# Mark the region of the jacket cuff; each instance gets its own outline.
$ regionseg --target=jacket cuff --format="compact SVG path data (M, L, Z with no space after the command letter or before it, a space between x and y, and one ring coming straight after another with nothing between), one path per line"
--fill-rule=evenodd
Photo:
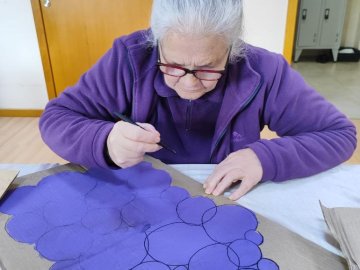
M108 165L113 168L121 168L117 166L111 158L108 150L107 143L105 140L104 147L104 157L107 164Z
M107 142L107 138L114 125L114 123L107 123L99 129L93 141L92 149L93 159L97 167L99 167L107 169L112 169L119 168L108 163L105 155L105 151L107 150L106 144Z
M275 179L277 172L276 162L274 157L272 153L269 149L264 142L266 142L266 140L260 140L256 142L248 145L247 144L247 148L249 148L253 150L259 159L261 163L263 171L263 175L261 181L262 182L273 180Z

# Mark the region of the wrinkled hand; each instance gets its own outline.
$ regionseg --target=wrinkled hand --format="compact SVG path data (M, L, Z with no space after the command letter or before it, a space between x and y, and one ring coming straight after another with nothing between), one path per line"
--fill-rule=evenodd
M109 134L107 140L107 146L110 157L115 164L122 168L129 167L135 165L143 160L146 152L154 152L159 150L162 148L156 143L160 142L160 135L158 131L150 124L144 123L136 123L145 129L143 129L137 126L123 121L120 121L115 124L113 128Z
M207 179L204 184L205 193L217 196L221 194L234 183L240 180L241 182L240 186L228 197L232 200L237 200L245 194L257 184L261 179L263 174L263 170L260 162L254 151L248 148L231 153L228 157L215 167L215 169L211 175Z

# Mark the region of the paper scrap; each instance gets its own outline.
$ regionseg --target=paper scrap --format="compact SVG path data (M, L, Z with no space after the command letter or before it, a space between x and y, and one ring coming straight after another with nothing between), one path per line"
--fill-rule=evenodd
M340 245L340 247L348 263L350 270L360 270L360 208L340 207L332 208L328 208L323 206L320 201L320 205L326 222L331 232Z
M9 170L0 170L0 200L16 177L18 175L19 171Z

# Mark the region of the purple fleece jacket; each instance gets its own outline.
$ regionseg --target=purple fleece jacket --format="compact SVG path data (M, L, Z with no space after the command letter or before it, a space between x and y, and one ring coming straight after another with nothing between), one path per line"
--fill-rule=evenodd
M192 156L175 155L163 149L153 155L168 163L219 163L231 152L245 148L251 148L257 155L263 167L263 181L269 180L278 181L307 176L326 170L348 159L352 154L356 146L356 131L354 126L348 119L307 84L300 75L289 66L282 56L247 44L247 55L240 61L229 65L226 76L219 81L217 89L213 90L215 97L205 97L199 100L192 114L198 123L203 121L203 125L199 128L200 136L195 144L191 135L186 135L186 127L182 130L176 120L185 113L181 108L181 100L174 91L167 89L163 77L156 65L158 57L157 49L149 47L146 41L147 31L140 31L115 40L113 46L89 71L84 74L76 85L68 88L57 98L49 102L40 120L40 128L43 139L53 151L69 161L91 167L111 168L107 162L104 153L107 137L116 120L113 115L115 111L126 114L138 122L149 122L159 129L163 141L181 151L181 147L191 149ZM278 134L280 138L268 140L260 138L260 132L266 125ZM203 108L211 108L211 104L205 104L207 99L214 102L214 113L207 116ZM177 106L173 105L172 99L177 98ZM203 135L204 143L199 140Z

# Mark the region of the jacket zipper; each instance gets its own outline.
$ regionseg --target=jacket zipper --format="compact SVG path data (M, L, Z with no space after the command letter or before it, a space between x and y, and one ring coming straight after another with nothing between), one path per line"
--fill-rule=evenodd
M186 112L185 131L190 131L191 129L191 122L192 106L192 100L189 100L187 105Z
M253 99L255 97L259 90L262 85L262 77L259 83L256 87L252 94L246 101L239 110L238 114L239 113L241 113ZM221 133L219 137L216 142L212 152L211 152L210 156L209 163L212 164L213 157L216 149L219 143L228 129L231 122L231 120L229 123L224 129Z

